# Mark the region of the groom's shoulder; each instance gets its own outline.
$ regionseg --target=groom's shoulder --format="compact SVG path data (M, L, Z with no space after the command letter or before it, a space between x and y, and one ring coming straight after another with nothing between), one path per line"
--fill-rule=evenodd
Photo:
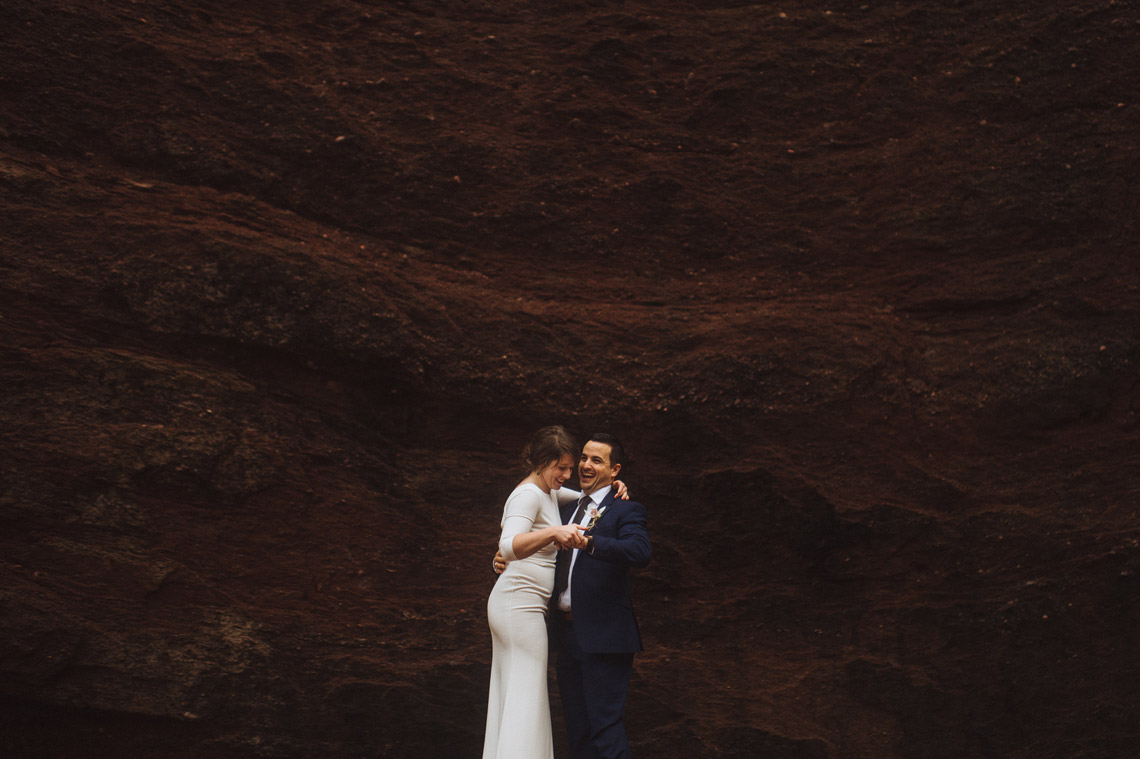
M630 511L634 512L647 511L647 507L642 503L633 499L627 500L618 499L614 498L613 504L623 511Z

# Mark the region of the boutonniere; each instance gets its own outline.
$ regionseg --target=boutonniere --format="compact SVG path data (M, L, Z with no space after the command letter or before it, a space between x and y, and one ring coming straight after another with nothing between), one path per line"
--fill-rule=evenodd
M605 506L601 510L591 507L590 512L590 518L586 528L587 531L593 528L596 523L605 511Z

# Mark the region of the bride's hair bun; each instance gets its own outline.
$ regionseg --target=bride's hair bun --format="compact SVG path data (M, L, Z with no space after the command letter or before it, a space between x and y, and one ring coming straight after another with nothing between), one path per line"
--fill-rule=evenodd
M523 453L523 461L528 473L538 471L568 454L575 460L580 451L575 440L563 427L558 425L541 428L535 433Z

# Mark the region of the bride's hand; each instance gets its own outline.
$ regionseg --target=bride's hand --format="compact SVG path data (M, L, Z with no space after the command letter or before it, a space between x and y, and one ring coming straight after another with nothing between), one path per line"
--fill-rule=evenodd
M629 500L628 489L624 482L620 480L613 480L613 485L616 497L623 500Z
M587 530L584 526L574 524L572 525L564 525L553 528L553 540L563 549L583 548L587 545L587 541L583 533Z

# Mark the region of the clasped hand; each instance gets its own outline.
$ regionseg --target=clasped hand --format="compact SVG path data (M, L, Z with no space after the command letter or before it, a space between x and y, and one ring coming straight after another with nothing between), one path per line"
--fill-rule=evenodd
M587 546L588 542L584 534L587 528L585 526L574 524L569 524L552 528L553 536L553 541L562 549L579 549Z
M587 548L589 542L585 534L587 527L580 525L562 525L551 528L552 542L564 550ZM496 574L501 574L506 570L507 562L501 552L497 551L493 560L493 567Z

